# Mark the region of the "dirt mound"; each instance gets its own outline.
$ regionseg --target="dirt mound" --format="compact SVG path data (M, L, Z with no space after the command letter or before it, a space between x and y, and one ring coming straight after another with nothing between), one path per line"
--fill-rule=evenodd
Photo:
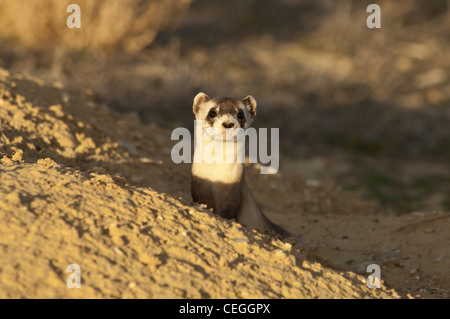
M356 298L400 297L397 292L388 288L370 289L366 287L366 276L327 267L310 256L299 246L247 229L235 222L220 218L204 208L190 204L188 165L174 165L170 159L170 132L157 128L142 125L135 116L115 114L93 100L91 91L77 92L64 89L59 84L47 85L37 79L0 69L0 170L1 174L0 195L0 270L0 298L48 298L52 297L109 298L119 297L144 298ZM81 289L69 289L65 283L70 274L66 269L73 263L81 268Z

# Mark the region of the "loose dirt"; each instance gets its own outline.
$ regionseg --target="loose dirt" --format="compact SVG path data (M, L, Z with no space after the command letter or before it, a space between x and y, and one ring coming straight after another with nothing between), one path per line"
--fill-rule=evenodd
M247 165L247 179L254 196L271 219L299 236L302 244L295 244L247 229L234 221L222 219L202 206L193 204L190 197L189 164L176 165L171 160L171 132L154 126L143 125L135 114L117 114L94 98L93 92L71 90L58 83L47 84L36 78L0 70L0 298L367 298L448 297L449 289L450 239L448 214L418 212L399 216L377 213L373 203L362 200L359 195L342 191L330 184L322 185L304 178L297 162L285 162L276 175L260 175L258 165ZM381 266L382 289L368 289L366 266L372 263ZM81 289L67 287L68 268L73 263L81 268Z

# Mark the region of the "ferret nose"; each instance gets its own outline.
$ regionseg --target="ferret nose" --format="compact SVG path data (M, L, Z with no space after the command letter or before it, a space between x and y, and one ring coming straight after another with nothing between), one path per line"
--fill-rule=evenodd
M234 127L234 123L222 123L223 127L227 128L231 128Z

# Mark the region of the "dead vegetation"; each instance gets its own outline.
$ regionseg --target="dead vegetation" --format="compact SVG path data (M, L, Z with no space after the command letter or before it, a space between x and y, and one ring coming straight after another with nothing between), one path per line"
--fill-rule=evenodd
M59 47L66 47L77 50L107 49L112 50L139 51L150 44L158 32L173 26L179 22L182 15L188 7L191 0L117 0L109 1L103 0L95 1L83 0L75 1L82 9L82 25L80 29L73 30L66 27L66 20L69 15L66 11L67 6L72 3L68 1L48 0L25 0L21 1L5 0L0 3L1 18L0 23L0 37L7 41L18 42L32 49L44 49Z

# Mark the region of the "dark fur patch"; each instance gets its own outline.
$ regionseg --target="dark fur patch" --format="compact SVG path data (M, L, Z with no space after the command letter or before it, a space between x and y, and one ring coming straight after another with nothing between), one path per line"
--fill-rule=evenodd
M194 202L206 204L208 208L212 208L214 213L228 219L237 218L242 202L242 182L231 184L227 184L219 182L214 182L193 176L192 175L191 186L191 194Z
M245 113L244 116L241 118L237 118L237 119L239 123L241 128L245 128L245 126L247 122L246 118L245 117Z
M217 111L218 107L216 106L214 107L213 107L209 110L208 111L206 118L206 120L211 127L212 127L214 123L217 118L217 116L215 117L210 117L209 115L210 111L214 110L217 114Z
M239 103L239 100L235 98L230 98L224 97L226 98L217 98L213 99L217 106L221 107L220 108L218 115L220 116L227 114L230 114L234 116L237 116L237 111Z
M242 184L245 183L244 177L240 182L232 184L227 184L219 182L212 182L198 177L192 176L191 185L191 194L194 202L206 204L208 208L212 208L214 213L228 219L236 219L242 204ZM268 225L272 233L281 235L282 238L296 237L294 236L283 228L275 224L271 221L260 211L263 218Z

